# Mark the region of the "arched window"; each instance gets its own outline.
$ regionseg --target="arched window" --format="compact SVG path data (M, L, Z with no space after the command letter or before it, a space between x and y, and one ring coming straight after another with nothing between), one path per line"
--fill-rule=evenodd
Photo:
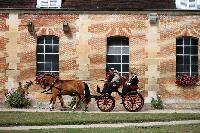
M107 57L106 72L107 70L107 73L110 68L114 68L118 70L120 72L121 76L124 75L128 76L129 70L129 39L126 37L109 37L107 40Z
M189 76L199 75L198 74L198 38L196 38L188 36L184 36L176 39L176 74L177 76L181 75L186 74Z
M39 36L37 40L37 75L39 74L46 73L50 73L58 75L59 71L59 38L55 36Z

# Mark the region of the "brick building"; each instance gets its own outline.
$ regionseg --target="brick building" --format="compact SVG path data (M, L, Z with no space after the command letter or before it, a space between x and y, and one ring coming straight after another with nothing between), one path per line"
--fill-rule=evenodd
M200 87L197 85L190 87L180 87L175 84L177 75L183 74L187 74L191 76L198 75L200 69L198 65L200 61L199 56L200 20L200 14L199 10L181 9L176 9L175 0L109 0L109 4L106 0L23 0L0 0L0 99L1 103L4 103L4 93L9 89L16 88L19 81L34 80L37 73L50 71L59 74L60 79L78 79L83 80L89 83L92 94L96 94L96 84L102 85L106 74L106 70L111 67L117 68L123 76L132 71L136 72L140 80L139 86L144 89L143 94L145 98L145 103L149 103L152 97L156 97L156 94L160 95L166 106L176 108L200 108ZM41 89L37 86L32 86L30 92L30 96L34 103L37 107L49 101L49 95L41 94ZM27 26L31 21L33 28ZM194 6L198 8L198 1Z

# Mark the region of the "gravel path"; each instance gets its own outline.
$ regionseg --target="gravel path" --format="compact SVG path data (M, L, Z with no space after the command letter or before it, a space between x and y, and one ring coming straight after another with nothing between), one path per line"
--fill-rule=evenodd
M200 124L200 120L187 120L185 121L177 121L161 122L150 122L134 123L126 123L110 124L98 124L82 125L63 125L47 126L21 126L5 127L0 127L0 130L22 130L39 129L48 129L65 128L109 128L126 127L134 126L136 127L140 127L157 126L176 125L193 124Z

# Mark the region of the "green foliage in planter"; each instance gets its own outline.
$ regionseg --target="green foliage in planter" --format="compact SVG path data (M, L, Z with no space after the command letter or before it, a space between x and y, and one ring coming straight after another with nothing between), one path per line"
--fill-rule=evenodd
M17 91L12 92L14 93L9 94L9 96L7 98L6 102L7 102L9 106L16 108L21 108L30 106L30 102L29 99L28 99Z
M160 96L157 95L157 99L156 99L152 97L151 102L152 107L155 109L163 109L164 108L163 103L160 97Z

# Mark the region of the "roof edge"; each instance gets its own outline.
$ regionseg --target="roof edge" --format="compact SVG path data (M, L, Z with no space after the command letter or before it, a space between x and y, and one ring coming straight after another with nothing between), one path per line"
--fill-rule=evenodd
M81 10L65 8L55 9L51 9L47 8L49 9L39 8L0 8L0 11L5 11L3 12L12 11L24 11L28 12L33 11L48 11L52 12L57 11L74 12L81 13L101 13L99 14L109 12L109 13L111 12L115 13L126 12L172 12L177 13L181 12L182 13L187 13L185 14L189 13L192 14L190 13L200 14L200 10L194 10L172 9L127 9L111 10L112 9L108 10Z

